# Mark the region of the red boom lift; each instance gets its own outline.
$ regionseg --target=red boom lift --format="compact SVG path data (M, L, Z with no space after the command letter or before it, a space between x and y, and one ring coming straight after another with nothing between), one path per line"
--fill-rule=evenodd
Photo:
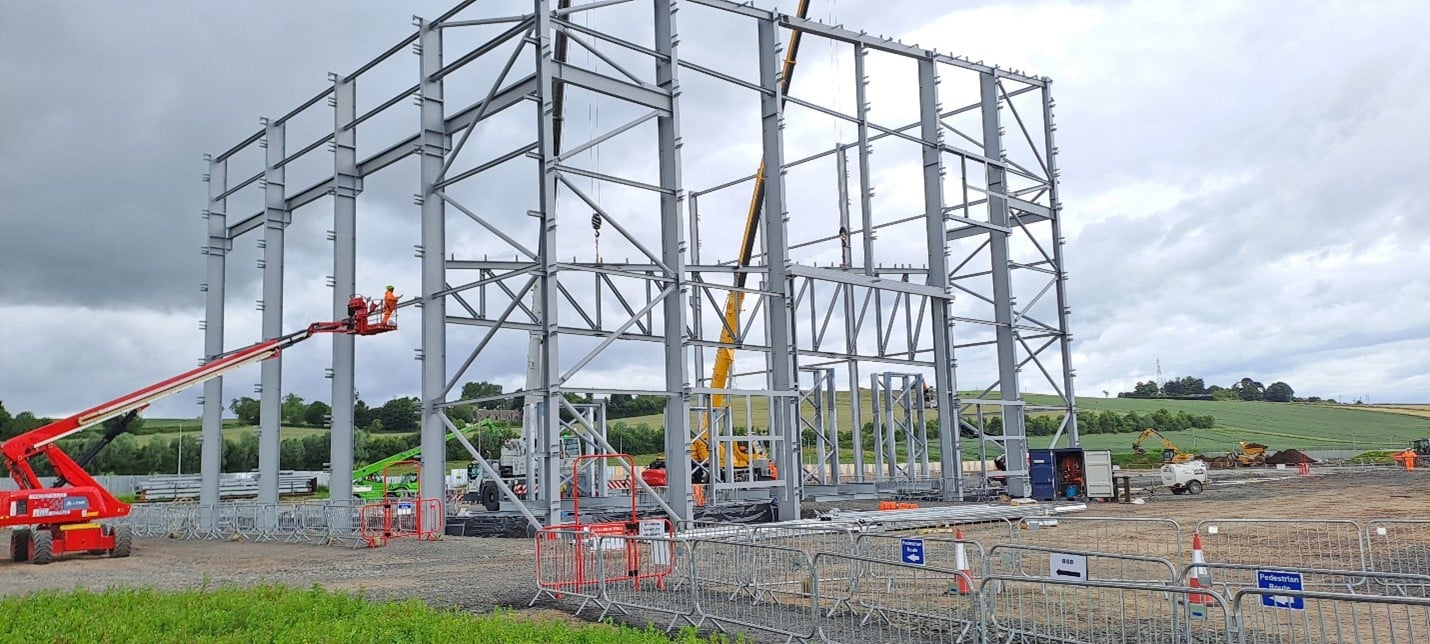
M126 526L114 527L102 525L97 521L127 516L131 506L118 500L87 473L83 465L124 430L130 420L151 402L246 365L275 357L283 350L320 333L372 335L397 329L394 323L379 324L370 319L378 315L378 304L354 294L348 304L349 317L341 321L312 323L307 329L230 352L204 365L103 404L14 437L0 445L6 467L20 490L0 493L0 527L14 526L9 550L14 561L44 564L65 553L84 552L121 557L129 556L132 538ZM126 417L79 460L72 459L58 447L57 441L91 426L122 415ZM32 459L43 455L57 475L55 485L46 488L31 466Z

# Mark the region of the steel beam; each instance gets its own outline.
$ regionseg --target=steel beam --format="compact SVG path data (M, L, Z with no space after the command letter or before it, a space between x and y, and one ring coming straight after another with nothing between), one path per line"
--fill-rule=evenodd
M508 108L521 103L530 97L536 87L536 77L532 75L515 82L493 96L488 107L486 102L476 102L445 121L445 132L449 135L459 132L476 120L484 120L499 114ZM357 175L364 178L417 152L420 145L420 135L415 134L399 141L385 149L359 162ZM287 208L290 212L330 194L334 186L333 178L328 178L298 192L288 199ZM228 228L228 237L232 239L262 226L264 216L260 213L248 217Z

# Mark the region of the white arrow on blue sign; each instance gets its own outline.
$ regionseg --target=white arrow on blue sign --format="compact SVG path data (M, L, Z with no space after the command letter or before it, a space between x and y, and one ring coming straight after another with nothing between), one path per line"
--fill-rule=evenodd
M1257 587L1261 590L1301 591L1303 587L1303 579L1301 573L1269 570L1257 570ZM1305 609L1304 597L1293 595L1278 594L1274 593L1261 593L1261 605L1265 607L1300 611Z
M916 538L903 538L901 541L901 561L908 564L925 565L925 555L924 540Z

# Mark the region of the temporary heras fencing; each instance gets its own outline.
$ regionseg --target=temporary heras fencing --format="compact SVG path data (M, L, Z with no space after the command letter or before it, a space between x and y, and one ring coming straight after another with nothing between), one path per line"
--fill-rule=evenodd
M1280 644L1294 642L1299 644L1410 643L1430 641L1430 599L1419 597L1399 597L1317 592L1313 591L1281 590L1270 593L1256 589L1242 589L1232 597L1240 644Z
M1430 575L1430 520L1402 519L1380 519L1366 522L1364 530L1366 547L1366 555L1370 569L1383 572L1419 575Z
M1059 516L1055 517L1023 517L1016 525L1014 542L1051 547L1073 548L1079 550L1094 549L1101 552L1160 557L1171 559L1185 556L1189 546L1182 527L1176 520L1163 518Z
M991 547L983 559L985 576L1136 582L1159 584L1168 584L1177 578L1175 565L1163 558L1017 544L998 544Z
M1368 522L1352 544L1346 544L1344 522L1318 528L1309 523L1265 521L1271 532L1311 552L1310 562L1341 554L1350 560L1332 568L1285 565L1286 557L1258 556L1266 545L1249 537L1257 522L1224 520L1205 524L1205 562L1191 563L1187 552L1172 558L1114 552L1070 548L1022 542L983 544L929 530L858 534L844 527L795 529L717 524L686 524L690 534L635 535L629 526L609 528L607 534L549 528L537 537L538 596L598 608L601 616L628 612L630 619L754 634L757 641L1039 643L1283 644L1293 642L1430 642L1430 619L1423 591L1430 586L1430 575L1355 569L1372 535L1382 537L1381 548L1410 548L1421 523ZM1116 530L1117 519L1102 519L1081 529ZM1127 526L1173 526L1167 523L1124 521ZM1264 559L1253 563L1225 562L1223 558Z
M895 644L971 642L978 639L979 617L978 597L972 590L972 580L966 572L887 560L821 552L815 557L812 575L812 602L817 606L816 623L819 638L827 642L877 642Z
M1216 519L1199 521L1195 531L1201 538L1207 560L1222 563L1251 564L1359 571L1368 569L1362 527L1357 521L1342 519Z
M1009 576L989 576L980 581L979 592L982 604L983 642L1050 642L1100 644L1115 642L1146 644L1209 644L1238 642L1228 603L1219 595L1194 588L1160 584L1102 581L1075 581L1047 578L1039 579Z
M405 537L431 539L440 534L444 523L440 499L388 499L372 503L357 501L314 501L269 504L250 502L226 502L214 504L199 504L182 502L133 504L129 515L111 522L116 525L128 525L136 538L302 543L359 547L380 546L392 539Z
M1202 586L1216 589L1228 595L1242 588L1254 588L1261 584L1276 583L1272 577L1291 577L1298 589L1312 591L1414 597L1430 597L1430 575L1423 575L1363 570L1342 570L1256 564L1237 564L1209 562L1184 565L1181 569L1180 579L1190 584L1194 575Z

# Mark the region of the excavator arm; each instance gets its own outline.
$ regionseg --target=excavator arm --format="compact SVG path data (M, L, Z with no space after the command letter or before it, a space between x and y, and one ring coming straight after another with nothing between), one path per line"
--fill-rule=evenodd
M1133 451L1141 455L1147 451L1140 446L1149 437L1155 436L1159 439L1163 447L1163 462L1174 462L1178 463L1191 460L1192 455L1185 453L1174 443L1151 427L1143 430L1134 442L1132 446Z

